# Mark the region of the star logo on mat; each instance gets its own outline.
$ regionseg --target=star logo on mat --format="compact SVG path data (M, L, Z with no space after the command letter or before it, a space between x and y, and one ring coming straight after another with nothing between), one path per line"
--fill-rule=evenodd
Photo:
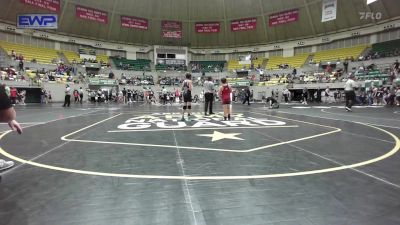
M198 134L197 136L207 137L211 137L212 138L212 142L214 142L225 139L238 140L245 140L243 139L238 137L236 137L242 133L223 133L216 131L215 130L213 134Z

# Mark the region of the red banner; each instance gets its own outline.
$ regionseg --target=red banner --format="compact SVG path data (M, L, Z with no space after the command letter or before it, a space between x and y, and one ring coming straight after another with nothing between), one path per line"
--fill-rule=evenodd
M231 31L236 32L234 31L239 31L252 30L256 29L257 19L255 18L249 18L247 19L243 19L231 21Z
M38 8L40 8L48 10L55 12L60 12L60 4L61 6L60 0L20 0L20 2L24 4L28 4L34 6Z
M77 5L76 8L76 15L77 17L82 19L89 20L105 24L109 23L108 22L108 13L103 11L91 8L89 8Z
M195 23L195 29L197 33L216 33L220 32L220 23L218 22L203 22L205 23L197 22L199 23Z
M172 38L181 39L182 37L182 23L178 21L162 21L161 26L162 24L162 37L168 38Z
M148 20L143 18L134 17L128 16L121 16L121 26L124 27L138 29L144 30L148 30Z
M298 21L299 17L299 10L297 9L292 9L294 10L290 10L277 13L269 15L269 25L270 27L280 25L289 23L293 22Z

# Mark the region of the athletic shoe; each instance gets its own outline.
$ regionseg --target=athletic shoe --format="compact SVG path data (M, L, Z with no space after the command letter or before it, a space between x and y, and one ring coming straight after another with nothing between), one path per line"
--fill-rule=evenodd
M186 121L184 117L183 118L182 116L181 121Z
M0 171L3 170L9 169L10 168L14 166L14 162L12 161L7 161L0 159Z
M353 111L348 107L346 105L345 109L349 112Z

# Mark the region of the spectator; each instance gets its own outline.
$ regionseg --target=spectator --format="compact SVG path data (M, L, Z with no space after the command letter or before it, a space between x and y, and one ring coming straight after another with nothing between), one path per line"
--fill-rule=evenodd
M83 89L81 86L79 90L79 94L80 104L84 103L83 102L83 98L84 92L83 94Z
M52 96L50 91L48 91L48 102L51 103L52 101Z
M295 78L297 74L297 69L295 68L294 67L292 74Z
M42 87L41 92L41 103L43 103L47 104L46 97L46 89L45 91Z
M20 60L19 65L19 69L20 71L24 71L24 64L23 60Z
M283 91L284 100L286 104L288 104L290 96L290 92L288 88L284 88L286 89Z
M16 54L14 50L11 51L11 56L14 61L16 58Z
M325 95L325 103L331 103L330 97L331 97L330 89L329 86L325 89L324 97Z
M308 89L305 87L304 86L302 93L302 104L307 105L308 103L307 104L308 96Z
M345 60L343 66L344 64L344 70L347 75L348 71L348 66L349 64L347 59Z
M164 87L162 87L162 92L163 102L164 106L167 102L167 96L168 92L166 88Z
M400 62L399 64L398 60L396 60L394 64L394 69L398 71L399 71Z
M400 106L400 87L397 87L397 90L395 91L396 105L399 106Z
M23 90L19 93L20 99L20 104L22 105L26 105L25 102L26 96L26 92L27 91Z
M15 87L11 87L10 90L10 94L11 104L14 105L16 104L16 102L18 95L17 89Z

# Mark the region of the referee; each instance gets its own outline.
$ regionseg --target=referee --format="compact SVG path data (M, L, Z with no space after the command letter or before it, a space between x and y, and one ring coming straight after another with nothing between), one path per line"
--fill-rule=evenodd
M213 103L214 99L215 87L214 83L212 81L212 77L210 76L206 79L208 80L204 82L205 96L205 115L209 115L207 113L210 115L214 114L213 111Z
M354 104L354 103L356 99L355 91L354 90L357 86L355 80L354 82L355 78L354 74L351 74L349 77L349 78L345 85L345 91L346 105L345 107L346 111L350 112L352 111L351 109Z

